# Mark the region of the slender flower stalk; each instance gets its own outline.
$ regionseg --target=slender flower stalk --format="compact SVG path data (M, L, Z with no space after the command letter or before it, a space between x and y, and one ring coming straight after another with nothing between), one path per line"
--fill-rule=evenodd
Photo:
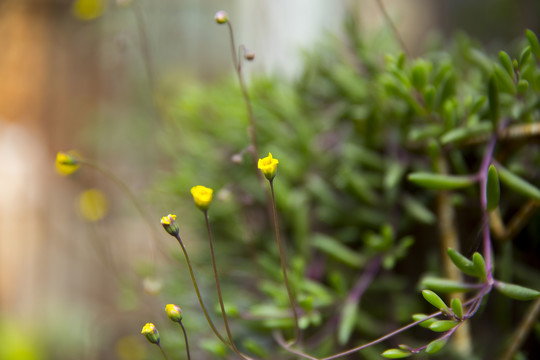
M148 323L144 325L142 329L141 334L145 336L149 342L158 346L161 352L161 353L165 360L168 360L166 355L160 343L160 338L159 333L156 327L153 323Z
M182 330L186 346L186 350L187 358L189 360L191 360L189 348L189 344L186 330L182 322L182 313L180 308L176 305L172 304L167 304L165 310L170 320L179 324Z
M209 241L210 250L211 254L211 258L215 281L218 298L223 319L228 338L232 349L236 354L245 359L246 358L237 348L234 342L230 328L224 304L220 285L219 281L219 277L216 263L214 250L212 236L209 223L209 219L207 210L203 210Z
M238 355L244 359L251 359L240 353L232 341L227 341L219 332L211 319L200 292L187 251L179 234L179 229L175 219L176 219L176 215L169 214L161 219L161 222L164 228L171 236L175 237L181 247L183 253L186 261L192 282L201 308L209 325L214 333L218 338L222 342ZM229 340L232 338L226 325Z
M216 12L215 19L216 23L221 24L226 24L228 28L230 41L232 58L234 67L240 86L248 117L249 124L248 133L249 131L250 151L254 168L257 169L257 158L258 150L256 134L256 127L254 114L250 97L249 96L245 82L244 76L242 70L243 61L244 55L247 60L253 60L255 54L251 51L248 51L243 45L239 46L238 51L236 46L232 24L228 17L227 13L223 11ZM264 180L261 175L257 172L260 181L264 184Z
M294 319L294 327L295 335L293 340L292 345L298 342L300 336L299 321L298 314L296 308L294 297L290 286L287 274L287 269L285 263L285 254L280 237L280 233L278 223L277 213L273 183L273 179L269 180L271 192L271 199L273 212L274 222L274 228L276 240L278 247L280 259L281 266L285 284L290 304Z
M280 258L281 267L288 296L294 319L294 325L295 335L292 344L298 342L300 335L300 331L298 323L298 314L297 312L293 294L290 286L287 274L287 269L285 263L285 252L283 248L280 236L274 190L273 181L276 175L277 170L277 166L279 163L278 159L274 158L270 152L267 157L262 158L258 160L258 168L268 181L270 186L271 193L271 197L270 199L272 207L274 230Z

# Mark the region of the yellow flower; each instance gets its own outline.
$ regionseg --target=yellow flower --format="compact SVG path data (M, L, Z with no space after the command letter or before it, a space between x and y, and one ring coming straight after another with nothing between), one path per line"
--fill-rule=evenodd
M105 194L99 190L95 189L88 189L81 193L79 197L79 201L78 206L80 213L83 218L91 222L95 222L105 217L108 212L108 203L107 198Z
M158 330L157 329L153 323L146 323L142 329L141 334L142 334L146 337L148 341L155 344L159 344L160 339Z
M176 219L176 215L170 214L161 218L161 223L164 228L169 234L173 236L177 236L179 232L179 227L175 220Z
M104 0L76 0L72 6L72 11L75 17L80 20L87 21L93 20L99 17L103 14L105 9L105 5Z
M203 211L207 210L212 200L213 193L213 189L199 185L191 188L191 193L193 197L195 203L197 207Z
M277 166L279 162L277 159L273 158L271 153L269 153L268 157L263 158L258 160L258 167L263 173L266 178L271 181L275 177Z
M167 304L165 310L170 320L174 322L180 322L182 319L182 312L180 307L176 305L172 304Z
M77 159L77 153L73 151L66 152L68 153L62 152L58 152L56 159L56 168L59 174L64 175L69 175L77 171L80 165Z

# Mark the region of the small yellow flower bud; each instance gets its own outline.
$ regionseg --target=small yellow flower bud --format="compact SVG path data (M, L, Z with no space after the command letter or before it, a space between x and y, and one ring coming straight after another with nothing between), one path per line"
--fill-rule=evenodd
M220 24L224 24L227 23L228 19L228 14L224 11L218 11L215 15L214 20L215 18L216 23Z
M263 158L258 160L258 167L263 173L266 178L270 181L272 181L275 176L277 167L277 165L279 162L277 159L273 158L271 153L269 153L268 157Z
M153 323L146 323L142 329L141 334L142 334L146 337L148 341L154 344L159 344L160 340L159 333L157 329Z
M79 162L77 158L77 154L73 151L66 152L68 153L62 152L58 152L56 159L56 168L58 172L62 175L69 175L77 171L80 166Z
M167 304L165 310L167 314L167 315L171 321L180 323L182 319L182 312L180 307L176 305L172 304Z
M212 200L213 194L213 189L199 185L191 188L191 193L193 197L195 203L197 207L203 211L207 210Z
M165 230L171 235L176 237L179 233L179 227L175 220L176 219L176 215L170 214L161 218L161 223Z

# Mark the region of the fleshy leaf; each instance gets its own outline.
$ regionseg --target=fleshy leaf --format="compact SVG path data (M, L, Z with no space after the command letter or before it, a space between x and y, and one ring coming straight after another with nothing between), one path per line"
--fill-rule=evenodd
M429 326L429 329L436 332L444 332L449 330L456 326L458 322L454 320L440 320L433 323Z
M446 293L461 292L465 292L471 290L470 286L461 282L444 278L435 277L427 276L422 279L421 283L422 287L430 289L436 291Z
M486 188L487 198L487 211L491 211L497 208L500 198L500 187L498 174L496 169L494 165L490 165L487 176L487 184Z
M479 275L473 264L473 262L463 255L457 251L451 248L448 248L447 252L451 260L456 266L459 269L464 273L468 275L477 277Z
M381 355L386 358L391 359L398 359L410 357L413 354L409 351L398 349L389 349L382 353Z
M431 304L438 309L446 313L449 313L449 310L447 306L444 302L437 294L430 290L423 290L422 293L423 297Z
M532 289L517 285L513 284L504 283L504 282L497 281L495 284L495 288L500 292L505 295L513 299L519 300L526 301L532 300L540 297L540 292Z
M439 351L445 346L447 342L447 338L443 338L441 339L435 340L431 342L430 342L425 351L427 352L425 353L432 354L436 353Z
M540 200L540 189L531 184L503 167L499 165L498 170L500 181L515 191L530 198L537 200Z
M461 301L457 298L453 298L451 302L451 308L454 313L459 319L463 319L463 307Z
M441 190L449 190L463 188L468 187L474 184L475 180L472 178L467 176L463 176L445 175L432 173L422 172L418 172L414 173L410 173L407 178L410 181L417 185L430 189Z

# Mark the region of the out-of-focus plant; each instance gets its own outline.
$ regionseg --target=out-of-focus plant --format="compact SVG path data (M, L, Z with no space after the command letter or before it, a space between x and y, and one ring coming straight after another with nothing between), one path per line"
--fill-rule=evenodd
M217 357L227 357L223 344L241 358L302 358L327 360L354 356L359 351L368 358L406 358L420 352L431 354L445 352L446 358L490 358L499 353L511 360L535 321L523 321L518 325L499 299L496 305L486 301L493 290L515 300L540 300L538 271L531 266L539 255L531 252L538 233L530 221L540 203L540 191L537 187L539 154L536 138L540 132L540 47L536 35L528 29L517 50L493 57L462 35L447 49L437 48L414 60L402 52L384 50L388 39L378 39L375 45L362 38L352 17L345 20L346 41L329 40L306 56L303 73L296 81L272 78L255 78L247 87L242 76L242 57L254 59L243 45L237 50L228 16L220 11L214 20L228 26L234 65L240 85L228 82L210 87L198 85L185 86L171 110L170 135L163 135L164 150L171 156L171 173L162 176L160 190L177 196L174 201L186 201L193 182L203 181L216 189L211 221L208 212L214 190L199 186L191 189L195 203L204 214L217 293L217 312L222 314L227 337L213 324L180 234L182 225L173 214L161 219L166 231L179 240L197 296L210 328L221 343L206 342L200 345ZM256 164L257 151L274 153L279 160L279 176L275 178L277 161L270 155L257 165L270 183L271 196L266 195ZM498 334L488 339L475 336L469 327L502 327ZM65 153L58 160L65 173L84 163ZM428 308L414 288L421 278L422 297L438 311L425 315ZM536 304L525 313L524 320L539 315ZM287 258L279 237L287 239ZM421 326L433 332L406 331ZM494 338L507 347L493 347ZM445 346L450 339L456 339L453 347ZM224 277L218 278L217 262ZM200 253L199 267L206 257ZM276 235L278 247L270 240ZM448 294L448 302L438 294Z

